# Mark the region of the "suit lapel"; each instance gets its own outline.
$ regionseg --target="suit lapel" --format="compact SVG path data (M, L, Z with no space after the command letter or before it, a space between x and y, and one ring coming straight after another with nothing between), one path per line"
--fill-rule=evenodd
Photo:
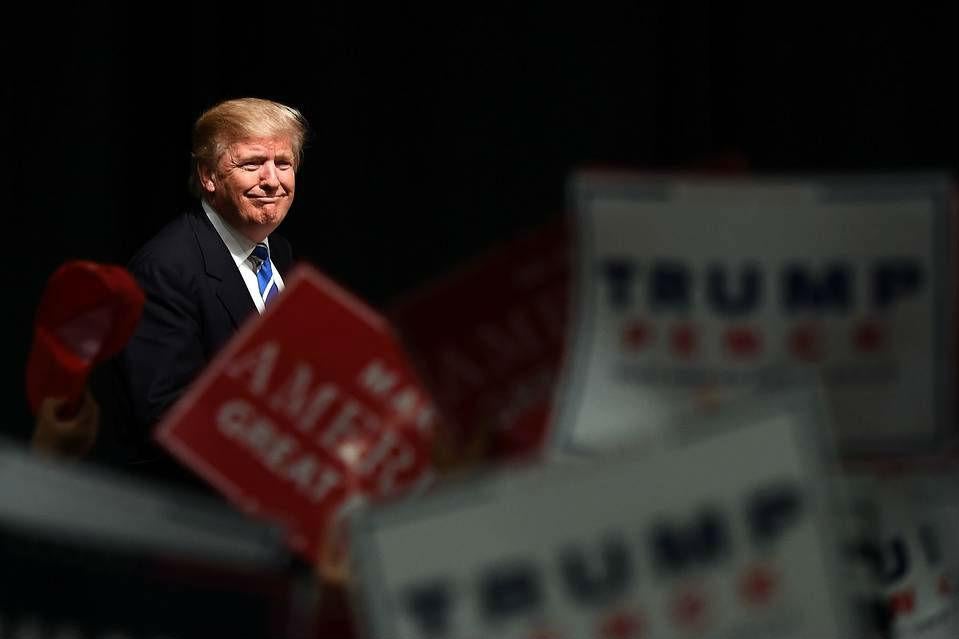
M248 316L256 311L254 303L232 256L198 202L194 208L194 226L197 239L204 261L207 276L213 280L217 296L229 314L235 326L239 327Z
M286 277L292 265L292 253L289 242L283 237L275 233L270 235L270 249L271 259L273 263L277 268L281 276Z

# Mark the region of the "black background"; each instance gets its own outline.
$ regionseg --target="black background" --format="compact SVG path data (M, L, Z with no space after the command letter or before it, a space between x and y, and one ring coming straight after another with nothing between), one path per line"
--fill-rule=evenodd
M462 5L442 11L331 4L310 8L275 3L191 7L89 5L56 9L39 5L9 19L3 41L3 80L6 217L8 356L5 368L10 408L3 430L22 435L30 430L22 382L34 312L47 277L62 261L77 258L122 263L187 202L190 124L203 110L220 99L248 95L277 99L302 109L313 129L297 185L296 203L282 229L300 259L307 259L377 307L483 249L563 213L564 181L571 168L589 164L664 169L682 167L727 153L740 153L756 172L959 169L959 13L956 2L896 4L842 12L794 2L759 9L704 8L696 2L560 7L547 3L497 10Z

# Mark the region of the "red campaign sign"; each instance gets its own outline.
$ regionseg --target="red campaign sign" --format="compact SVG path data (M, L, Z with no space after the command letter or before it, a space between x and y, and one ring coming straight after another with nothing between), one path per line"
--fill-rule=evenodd
M284 293L261 315L246 324L162 421L155 437L178 459L203 477L245 512L281 523L289 530L291 546L314 562L340 541L332 532L349 507L404 491L427 479L434 425L433 409L387 322L347 292L309 266L300 265L290 274Z
M563 348L567 311L569 272L566 226L555 223L492 251L457 272L416 292L396 305L390 315L409 348L447 423L458 439L453 446L466 446L488 436L491 456L496 458L535 453L544 441L551 400Z

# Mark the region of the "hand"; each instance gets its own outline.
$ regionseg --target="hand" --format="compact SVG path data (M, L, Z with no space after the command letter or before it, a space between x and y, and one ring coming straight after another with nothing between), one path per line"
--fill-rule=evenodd
M67 459L80 459L92 448L98 433L100 409L88 390L84 396L78 412L74 416L68 417L61 416L59 412L67 402L64 398L45 398L41 403L37 416L36 426L31 444L32 449L41 454Z

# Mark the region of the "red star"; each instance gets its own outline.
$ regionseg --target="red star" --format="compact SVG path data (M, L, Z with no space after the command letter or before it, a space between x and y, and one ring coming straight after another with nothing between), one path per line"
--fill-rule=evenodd
M625 612L619 612L611 615L604 620L601 625L599 634L602 639L633 639L639 637L640 627L640 621L636 616Z
M761 605L768 603L777 589L778 578L771 569L762 565L756 565L745 572L740 578L739 589L740 595L748 604Z
M875 321L862 321L854 330L853 341L857 350L868 353L876 352L881 348L883 340L883 334L881 328Z
M698 626L704 621L706 610L706 604L705 597L700 593L693 589L689 589L682 592L673 600L671 608L671 615L676 625L685 627Z
M736 357L743 358L748 358L759 354L762 349L762 341L760 335L753 329L746 327L736 327L728 329L725 333L725 345L730 354Z
M894 616L912 613L915 608L915 592L912 588L904 591L900 591L892 594L889 598L889 606Z
M641 350L651 342L653 336L652 329L646 322L639 320L626 325L623 335L623 340L626 347L631 350Z
M682 358L686 358L692 355L696 349L697 345L697 337L696 332L692 326L683 324L674 327L671 332L670 340L673 353L677 356Z
M822 357L821 340L821 333L815 325L807 324L798 327L792 331L789 337L789 348L798 359L809 362L817 361Z
M947 597L953 595L954 589L951 581L947 575L941 575L938 581L937 588L940 595Z

